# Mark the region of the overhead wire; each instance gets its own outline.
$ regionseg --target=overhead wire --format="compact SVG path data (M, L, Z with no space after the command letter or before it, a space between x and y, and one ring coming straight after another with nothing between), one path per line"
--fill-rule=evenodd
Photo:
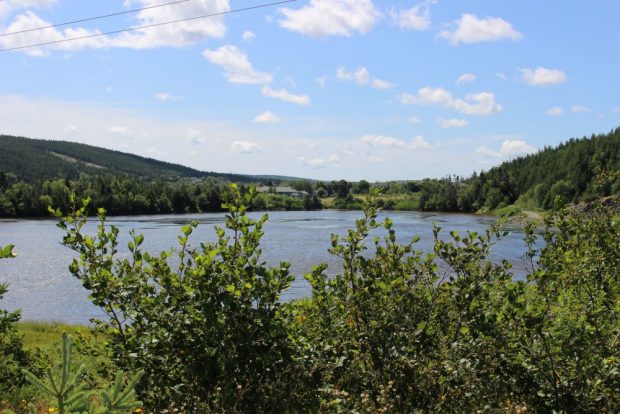
M218 16L264 8L297 1L298 0L283 0L267 3L221 12L212 13L188 18L139 26L117 30L63 39L20 46L2 49L0 49L0 52L5 52L23 49L50 45L85 39L98 37L145 29L161 26L196 20Z
M0 37L18 34L40 30L64 26L72 24L108 18L127 14L136 13L141 11L153 9L177 4L187 2L192 0L178 0L172 2L151 6L113 13L92 17L75 20L71 21L32 28L11 32L4 33L0 34Z

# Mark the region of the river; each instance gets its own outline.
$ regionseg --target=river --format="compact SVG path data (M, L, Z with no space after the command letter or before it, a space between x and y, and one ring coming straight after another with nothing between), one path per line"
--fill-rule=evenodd
M84 324L102 313L88 301L88 293L67 269L75 254L60 244L63 234L54 220L0 220L0 245L14 244L17 258L0 261L0 283L9 283L9 291L0 304L0 309L22 309L22 319ZM339 271L340 261L327 252L331 233L344 234L362 216L360 211L324 211L270 212L262 244L263 258L269 265L287 260L296 279L290 289L285 292L283 299L288 300L310 295L309 287L303 276L316 264L328 263L332 272ZM176 245L181 225L196 219L200 224L191 237L192 244L197 245L202 241L212 241L216 238L213 225L223 225L224 213L203 213L205 214L110 217L108 223L119 227L121 246L126 246L131 228L145 235L144 249L150 252L158 252ZM465 214L447 214L393 211L380 214L380 218L388 216L393 219L399 242L406 242L416 235L420 236L419 249L431 252L433 244L432 223L442 226L442 233L447 239L449 231L455 230L463 234L468 230L482 232L494 222L495 218ZM515 277L523 277L527 271L522 257L525 250L521 228L512 227L509 235L498 243L493 250L492 261L507 259L513 266ZM251 217L257 217L262 213L250 213ZM88 230L94 229L94 224Z

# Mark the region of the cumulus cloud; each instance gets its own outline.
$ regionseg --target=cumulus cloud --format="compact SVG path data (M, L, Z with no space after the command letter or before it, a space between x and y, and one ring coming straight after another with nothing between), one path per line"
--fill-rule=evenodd
M320 76L322 77L317 77L315 80L319 85L321 88L325 88L327 84L328 81L328 77L324 76Z
M278 11L284 16L279 22L281 27L309 36L319 38L330 36L344 36L348 37L355 33L367 33L373 28L380 15L371 0L310 0L309 4L298 9L282 8Z
M262 89L262 95L268 97L283 100L283 101L299 105L305 106L310 104L310 98L306 95L298 95L292 94L283 88L278 90L273 89L268 86L264 86Z
M520 69L524 81L530 85L535 86L542 86L559 84L567 82L567 78L564 72L558 69L548 69L543 67L539 67L535 69L525 68Z
M373 147L386 147L399 148L413 150L420 150L431 149L432 145L421 136L417 136L408 142L404 140L399 139L389 136L368 134L359 138L360 141Z
M8 49L36 44L54 42L60 42L66 39L99 34L99 30L88 30L81 28L69 28L62 30L58 30L54 28L49 28L35 31L0 37L0 47ZM52 45L26 48L20 50L31 56L45 56L50 54L50 50L54 49L59 50L77 50L88 47L95 48L105 47L108 41L102 37L95 37L93 38L84 39L63 43L56 43ZM42 27L49 26L51 23L44 20L31 11L28 11L23 14L18 15L8 26L4 32L9 33L16 32L29 29L33 27Z
M13 48L38 43L57 42L87 36L97 36L34 48L22 49L24 53L35 56L44 56L54 50L73 51L89 48L120 48L145 49L169 46L178 47L196 43L209 38L222 38L226 32L223 16L214 16L208 19L198 19L135 30L115 35L103 35L99 29L91 30L79 27L61 29L51 28L9 36L0 37L0 47L5 48ZM231 10L227 0L197 0L168 7L161 7L144 10L135 15L134 26L153 25L186 19L198 16L225 12ZM31 10L17 16L5 29L5 33L23 30L34 27L48 26L52 23L43 20ZM160 0L125 0L124 6L149 7L161 4ZM19 2L23 8L26 4L51 5L55 1L45 1L27 0ZM5 5L16 5L18 1L0 1L0 15L10 9Z
M139 29L134 32L124 33L112 39L113 46L144 49L168 46L179 47L197 43L209 38L222 38L226 33L224 16L214 16L207 19L197 19L145 29ZM208 15L230 11L229 0L196 0L168 7L153 8L139 12L137 16L137 26L148 25L193 18L199 16ZM134 5L138 7L149 7L162 4L160 0L125 0L125 6Z
M261 151L263 149L259 145L254 142L248 141L236 141L231 144L230 149L235 152L240 153L256 153Z
M314 158L308 159L304 157L300 157L299 160L303 166L314 169L318 169L325 168L331 166L339 166L341 163L341 157L337 154L332 154L325 158Z
M393 10L390 13L393 24L402 30L423 31L429 29L431 25L430 10L430 6L436 2L433 0L427 0L408 9L399 10L398 12Z
M488 18L480 18L471 14L463 14L460 20L456 21L454 30L447 30L441 31L439 36L447 40L451 44L455 46L462 44L469 44L485 42L492 42L509 39L515 41L522 39L523 35L513 28L512 24L500 18L486 17Z
M64 132L67 133L71 134L76 133L80 133L80 129L78 127L71 123L67 123L64 128Z
M0 2L0 18L4 17L10 13L13 13L22 9L27 9L43 7L49 7L55 5L57 2L57 0L4 0Z
M174 100L178 100L182 99L182 97L173 95L168 93L162 92L163 93L158 93L153 97L157 100L164 102Z
M462 128L467 126L470 124L465 120L452 118L454 119L446 119L440 118L438 121L441 127L444 128Z
M556 107L549 108L545 113L550 116L556 116L561 115L564 113L564 109L561 107Z
M528 144L524 140L512 139L504 140L499 150L492 150L485 146L478 147L475 152L479 155L489 158L502 159L533 153L538 150L536 148Z
M274 114L270 111L266 111L256 116L253 120L254 123L276 123L280 121L280 118L276 115Z
M257 36L252 32L253 31L247 30L243 32L242 37L242 38L244 41L248 41L253 39Z
M189 128L187 132L187 136L190 141L194 144L201 144L205 142L206 142L206 138L204 137L200 131L192 128Z
M122 126L113 126L108 129L109 132L116 135L122 135L120 136L130 137L134 135L134 132L129 128Z
M450 108L461 113L471 115L489 115L501 112L504 108L495 102L495 97L493 93L487 92L466 95L464 99L454 98L450 92L440 87L437 88L425 87L419 90L415 95L411 94L399 94L397 97L402 104L408 105L412 104L423 105L436 105Z
M370 86L377 89L390 89L395 85L390 82L381 79L371 78L369 72L366 67L359 67L356 71L352 72L347 72L345 67L339 67L336 72L336 76L339 80L350 81L355 81L358 85L365 86L369 85Z
M460 75L456 82L457 84L461 84L474 82L477 78L475 74L469 73L465 73L461 75Z
M235 46L231 45L225 45L215 50L204 50L202 55L212 63L222 67L225 72L225 76L230 83L253 84L263 84L270 83L274 77L271 74L257 71L249 61L247 55L241 50Z
M591 109L587 107L580 105L574 105L573 107L572 105L571 111L574 113L591 112Z

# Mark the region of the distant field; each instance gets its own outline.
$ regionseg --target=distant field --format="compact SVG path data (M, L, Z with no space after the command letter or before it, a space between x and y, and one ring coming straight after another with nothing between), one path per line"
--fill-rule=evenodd
M60 340L62 333L66 332L74 337L81 335L92 338L93 336L90 331L89 327L78 325L69 325L58 322L19 322L17 325L18 331L24 335L23 340L26 348L32 350L39 348L43 350L49 349L55 346Z
M408 194L381 194L376 198L384 210L390 210L414 211L420 209L420 205L419 201L420 197L420 193L410 193ZM335 208L335 197L326 197L321 199L322 204L327 208ZM363 202L365 198L365 194L356 194L353 198ZM355 208L354 204L351 208Z

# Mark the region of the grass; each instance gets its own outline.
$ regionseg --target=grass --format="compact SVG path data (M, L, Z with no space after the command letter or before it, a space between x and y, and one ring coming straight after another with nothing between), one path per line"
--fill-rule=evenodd
M82 336L92 338L93 336L90 331L89 327L80 325L70 325L57 322L20 322L16 324L19 332L23 334L24 347L29 350L34 350L38 348L45 350L52 349L59 343L62 333L66 332L76 338L81 334Z
M377 200L378 202L383 203L385 210L405 211L415 211L420 210L419 203L420 193L410 193L406 194L382 194L378 195ZM327 208L334 208L335 197L326 197L321 199L322 204ZM364 200L367 195L361 194L355 194L353 198ZM387 207L391 204L390 208Z
M494 215L496 215L503 218L510 217L514 216L523 212L521 208L514 205L509 205L504 207L497 209L493 211Z

